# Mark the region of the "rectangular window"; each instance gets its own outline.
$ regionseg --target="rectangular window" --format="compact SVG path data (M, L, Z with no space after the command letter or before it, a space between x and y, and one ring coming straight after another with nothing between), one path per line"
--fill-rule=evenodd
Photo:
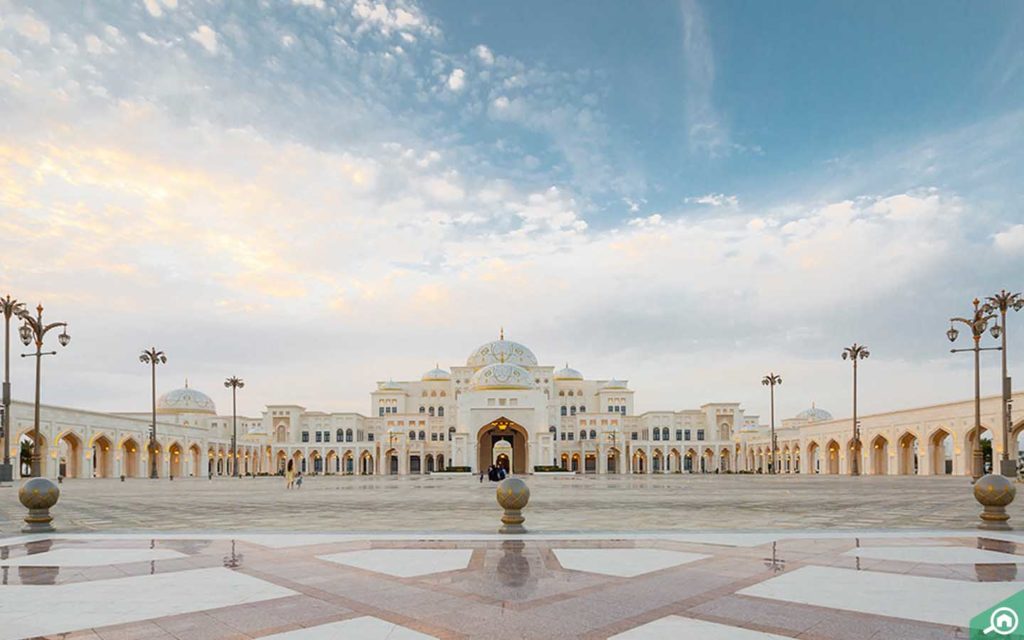
M683 431L679 429L677 429L675 433L675 438L677 441L683 439Z
M330 442L330 431L324 431L323 436L324 443L325 442Z
M372 442L374 441L374 432L373 434L372 432L367 434L367 441Z
M638 433L636 432L632 432L631 435L631 440L638 440Z
M612 413L615 412L613 406L609 405L608 408L608 413Z
M704 429L698 429L697 432L697 440L700 441L704 440L705 434Z
M573 432L569 432L567 435L567 439L571 441L574 440L574 434Z
M305 443L310 441L309 440L309 432L307 431L303 431L301 435L301 441Z
M518 406L518 400L517 398L513 398L509 400L509 405L512 406Z
M380 407L379 408L379 416L382 417L383 417L385 412L385 408L382 406Z
M691 439L691 430L689 429L685 429L684 432L684 439L688 441Z
M322 442L322 434L320 431L316 431L318 432L315 432L315 438L316 442Z
M507 402L507 399L505 398L500 398L499 401L499 405L502 406L506 406Z
M493 398L488 398L487 403L488 406L495 406L495 399Z

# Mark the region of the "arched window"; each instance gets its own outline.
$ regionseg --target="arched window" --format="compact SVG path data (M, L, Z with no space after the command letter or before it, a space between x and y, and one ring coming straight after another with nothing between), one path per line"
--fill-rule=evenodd
M565 392L564 390L560 390L558 395L563 397L565 396Z
M432 397L436 397L437 395L437 394L436 390L434 390L430 392L430 396Z
M414 431L410 431L409 434L409 440L415 440L416 438L416 432Z
M658 441L661 439L660 436L660 430L656 427L653 431L653 440Z
M567 395L570 397L572 397L574 396L574 392L571 390L570 390Z
M590 432L589 436L591 440L593 440L597 438L597 436L596 431L592 429Z
M557 431L556 427L552 425L552 426L549 427L549 432L556 435Z
M576 408L575 406L571 406L570 409L570 415L576 415Z
M581 405L579 408L579 413L585 413L586 411L586 410L585 406Z
M429 406L428 412L429 416L434 416L435 414L435 409L432 405L430 408Z
M344 433L343 429L337 429L336 432L336 441L341 442L342 442L344 437Z
M442 406L437 408L437 416L439 417L443 417L444 415L444 407Z
M446 392L442 390L439 394L440 397L446 397Z
M448 440L450 441L453 439L455 431L455 427L450 427L448 431Z
M418 439L422 441L426 439L424 431L419 431L418 438Z
M585 440L587 435L586 431L585 430L581 430L579 436L580 440Z
M563 405L560 410L561 416L567 416L567 407Z
M662 440L667 441L669 440L669 430L667 427L663 427L662 430Z
M428 396L428 392L425 390L421 393L422 397L426 397Z
M420 406L419 408L419 412L420 414L424 414L426 412L426 408L424 406Z
M346 431L345 438L346 442L351 442L353 438L353 434L352 429L347 429Z

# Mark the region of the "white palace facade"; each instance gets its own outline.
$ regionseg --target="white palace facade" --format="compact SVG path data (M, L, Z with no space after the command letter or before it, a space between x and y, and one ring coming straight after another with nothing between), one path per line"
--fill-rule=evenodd
M277 474L290 462L306 474L411 475L455 471L477 472L493 464L518 474L558 469L580 473L621 474L766 472L769 465L769 430L735 403L707 403L694 410L634 412L633 391L623 379L587 379L576 369L541 365L529 347L502 337L475 349L464 364L445 369L435 367L413 381L380 381L370 395L371 414L314 411L298 405L268 404L260 417L238 417L237 463L241 474ZM158 398L156 447L150 447L151 416L147 413L105 413L42 405L40 427L44 475L84 478L147 477L153 455L161 478L231 475L236 460L231 447L232 416L218 415L211 397L187 385ZM864 473L891 474L970 474L970 456L976 441L971 401L862 417ZM778 468L785 473L847 474L852 432L849 420L833 420L828 413L814 408L782 423L776 431ZM33 405L17 401L12 404L12 455L17 473L21 443L32 442ZM999 398L984 399L983 425L998 425ZM1011 445L1015 458L1023 421L1015 426Z

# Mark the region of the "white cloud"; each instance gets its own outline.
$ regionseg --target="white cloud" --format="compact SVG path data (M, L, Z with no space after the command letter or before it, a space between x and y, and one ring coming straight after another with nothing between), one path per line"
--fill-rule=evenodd
M457 92L462 90L465 84L465 74L464 70L460 68L456 68L449 74L447 81L447 85L450 90Z
M324 0L292 0L293 4L303 6L308 6L313 7L319 9L324 9L325 7Z
M738 196L734 195L727 195L720 193L711 193L701 196L685 198L685 203L700 204L715 207L725 207L737 208L739 204Z
M731 148L728 131L714 105L713 94L716 71L710 36L703 12L697 0L681 0L680 4L683 21L683 52L686 77L685 116L691 148L702 150L713 156L727 154Z
M207 25L201 25L189 35L190 37L204 47L210 54L216 54L218 47L218 39L217 32Z
M484 64L488 66L492 65L495 60L493 53L487 46L481 44L475 47L473 50L474 55Z
M13 29L22 36L39 44L46 44L50 42L51 33L48 25L44 22L30 14L11 14L6 16L0 15L0 29L9 27Z
M1000 250L1009 253L1020 253L1024 252L1024 224L1015 224L1002 231L995 234L993 238L994 245Z
M154 17L162 17L164 8L173 9L177 8L177 0L143 0L143 3L148 13Z

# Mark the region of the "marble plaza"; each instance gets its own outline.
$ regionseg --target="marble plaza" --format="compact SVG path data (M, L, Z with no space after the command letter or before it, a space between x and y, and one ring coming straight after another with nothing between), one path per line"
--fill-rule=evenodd
M124 639L223 639L324 640L331 639L564 638L760 640L791 638L830 640L967 638L969 618L1020 589L1024 572L1024 535L922 530L909 534L861 531L743 535L713 534L499 536L495 534L365 536L356 534L78 534L0 538L0 640L34 638L107 640Z

